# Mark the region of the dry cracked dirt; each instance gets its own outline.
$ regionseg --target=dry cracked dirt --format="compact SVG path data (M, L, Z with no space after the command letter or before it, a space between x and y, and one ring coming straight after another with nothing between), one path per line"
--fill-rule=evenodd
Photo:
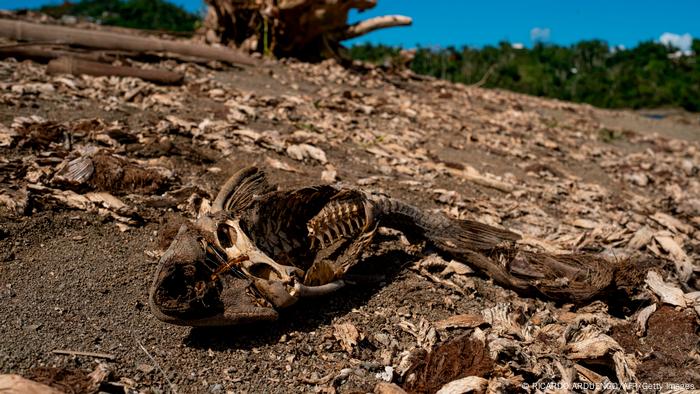
M47 75L43 65L9 59L0 63L0 372L20 374L68 392L341 392L491 392L659 392L700 387L700 175L700 115L667 111L661 120L641 112L601 110L588 106L462 85L369 67L348 70L331 61L313 65L292 61L263 61L259 67L226 67L163 60L158 66L186 74L183 86L162 87L133 78ZM283 188L331 182L384 193L440 214L506 227L522 235L521 247L553 253L590 252L652 271L621 295L576 305L556 303L502 288L461 262L449 261L406 243L401 234L385 230L365 256L360 269L382 277L377 283L350 287L331 296L302 302L282 313L278 322L220 329L196 329L167 325L157 320L148 309L148 290L159 257L180 222L191 219L213 199L219 185L236 170L255 163ZM66 173L66 163L81 157L89 157L94 171L79 180ZM87 374L99 366L110 372L98 387L90 386ZM98 353L93 355L59 354L56 350Z

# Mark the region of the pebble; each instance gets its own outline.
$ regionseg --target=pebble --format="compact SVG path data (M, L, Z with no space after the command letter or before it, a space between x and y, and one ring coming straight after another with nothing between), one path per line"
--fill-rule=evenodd
M391 382L393 378L394 374L394 368L391 366L385 366L384 371L376 374L376 378L380 379L387 382Z

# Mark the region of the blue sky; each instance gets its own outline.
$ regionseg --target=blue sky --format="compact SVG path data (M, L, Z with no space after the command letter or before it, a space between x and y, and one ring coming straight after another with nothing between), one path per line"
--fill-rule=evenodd
M350 15L352 21L383 14L401 14L413 17L413 26L382 30L357 39L352 42L369 42L412 47L418 44L425 47L430 46L467 45L479 47L504 40L521 43L527 46L538 40L567 45L583 39L602 39L613 45L635 46L638 42L646 40L657 40L665 33L671 33L680 37L679 42L687 42L689 37L700 38L700 0L677 0L664 2L645 0L538 0L518 1L512 0L490 1L442 0L379 0L376 8L364 13ZM51 2L56 3L61 1L41 0L0 0L0 9L32 7ZM192 11L201 10L202 0L170 0ZM675 41L674 35L668 36Z

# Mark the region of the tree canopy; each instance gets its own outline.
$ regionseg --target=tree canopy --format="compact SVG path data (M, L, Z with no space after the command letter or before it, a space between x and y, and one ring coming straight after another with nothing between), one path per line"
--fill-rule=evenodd
M70 15L91 18L103 24L134 28L172 31L179 32L192 32L200 22L199 16L188 12L180 7L164 0L82 0L76 3L66 1L61 5L52 5L40 7L40 11L55 17L60 17L64 15Z
M417 73L467 84L481 83L485 87L500 88L535 95L587 103L606 108L623 108L681 107L691 111L700 111L700 40L695 39L692 45L693 53L680 53L677 49L654 42L644 42L631 49L612 48L600 40L582 41L570 46L547 45L540 43L531 48L516 48L506 42L478 49L468 47L435 49L418 47L410 68ZM400 48L378 45L364 44L351 47L350 54L355 59L379 63L390 62L399 56Z

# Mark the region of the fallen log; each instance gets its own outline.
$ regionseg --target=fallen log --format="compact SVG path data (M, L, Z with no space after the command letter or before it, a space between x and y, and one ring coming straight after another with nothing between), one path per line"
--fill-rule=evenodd
M79 59L72 57L60 57L49 62L47 70L48 74L70 74L77 75L84 74L96 76L111 76L134 77L160 84L177 84L181 83L184 77L182 74L165 70L157 70L143 69L125 66L115 66L108 64L86 60Z
M0 36L20 41L37 41L51 43L67 44L92 48L112 50L121 50L140 53L149 52L174 53L179 55L195 57L242 65L255 65L255 60L230 48L220 48L203 45L136 36L133 35L49 25L38 24L4 19L0 19Z
M8 46L0 46L0 59L13 58L19 61L27 60L31 60L36 62L45 64L54 59L65 56L71 56L79 59L103 62L112 62L119 57L115 54L102 51L93 51L87 52L68 50L54 46L38 45L10 45Z

